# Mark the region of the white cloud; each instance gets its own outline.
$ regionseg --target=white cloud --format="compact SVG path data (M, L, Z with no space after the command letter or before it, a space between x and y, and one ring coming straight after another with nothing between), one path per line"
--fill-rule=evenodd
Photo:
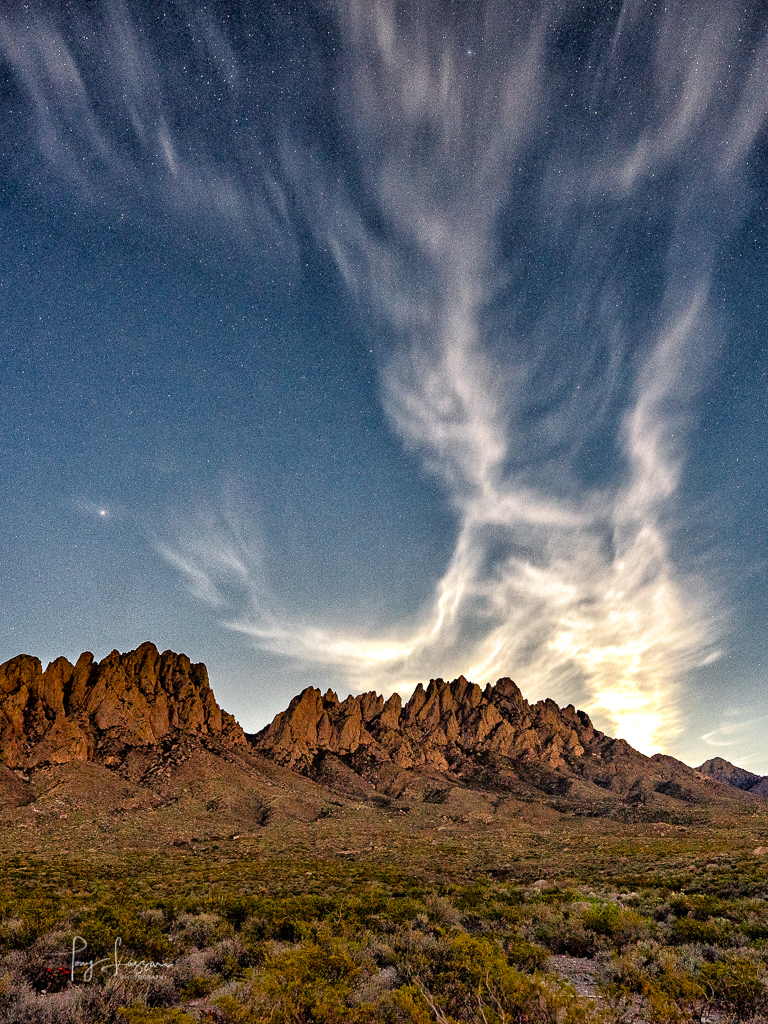
M713 342L708 290L710 247L697 244L698 206L720 203L725 211L740 183L711 184L730 164L721 157L725 143L743 156L761 124L762 79L723 101L718 87L735 43L735 20L724 7L661 14L642 115L615 89L622 60L637 64L631 27L641 7L628 4L590 98L612 103L612 122L599 122L587 142L564 135L544 142L558 115L558 79L546 26L554 7L516 23L506 6L484 8L484 57L467 66L463 23L445 22L437 33L438 5L349 0L338 5L344 52L338 100L357 154L359 177L382 227L374 234L345 184L323 169L322 153L286 152L286 165L318 238L330 247L348 289L377 310L401 341L383 371L383 403L394 429L443 483L459 518L454 551L430 603L418 618L387 637L316 626L265 604L263 588L240 574L250 600L227 624L272 652L336 667L350 688L406 689L416 679L465 672L488 679L514 672L527 694L579 701L606 728L648 751L669 745L680 730L677 690L687 670L711 662L716 610L702 583L675 566L670 543L692 400ZM603 276L595 280L572 258L569 279L542 263L543 308L526 336L510 316L503 338L487 312L505 279L499 241L501 217L514 224L511 213L532 217L553 246L587 254ZM644 327L628 324L619 301L630 283L613 244L635 199L656 206L666 218L666 290L646 300ZM614 423L613 451L618 466L606 483L586 484L574 466L574 454L606 421ZM580 330L561 319L578 305L582 287L594 295L597 312ZM526 185L522 169L534 144L548 157L537 186ZM654 181L666 174L675 192L657 195ZM570 218L584 225L575 237L562 234ZM642 336L627 339L630 325Z
M701 736L702 740L707 744L716 748L727 747L738 747L743 749L751 736L756 736L758 731L768 720L768 715L762 715L750 718L738 720L728 719L715 729ZM760 753L760 760L764 760L764 754ZM751 760L755 760L758 756L754 754ZM746 762L743 756L739 763ZM731 714L738 714L738 711Z

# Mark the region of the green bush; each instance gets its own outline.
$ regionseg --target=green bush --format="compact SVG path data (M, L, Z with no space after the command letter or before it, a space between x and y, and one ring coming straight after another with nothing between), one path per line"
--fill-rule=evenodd
M242 1019L257 1021L270 1019L274 1024L299 1024L312 1021L333 1024L337 1021L348 1020L363 1011L352 1011L347 1003L354 980L361 971L344 942L328 938L321 942L266 955L263 966L250 984L248 1004L252 1014Z
M748 959L739 957L734 957L728 960L703 965L699 973L700 979L717 1008L729 1014L737 1021L752 1020L768 1008L768 993L764 984L762 967Z
M618 932L620 926L622 914L621 910L615 903L608 903L590 906L583 914L582 919L585 928L592 931L601 936L612 937Z
M196 976L180 987L179 994L180 999L185 1002L205 996L215 989L220 984L220 979L216 977L210 977Z
M692 918L682 918L673 922L670 932L669 941L674 945L697 943L716 945L727 938L727 928L716 922L696 920Z
M505 940L503 948L510 964L519 969L532 973L541 969L549 957L548 951L527 941L520 936L514 935Z
M196 1024L196 1019L189 1014L178 1009L156 1008L151 1009L143 1006L137 1006L129 1008L122 1008L118 1010L118 1018L119 1024Z
M615 955L604 969L604 976L600 983L601 992L606 1001L610 1020L644 1020L652 1024L680 1024L684 1021L699 1020L708 1001L704 987L666 950L649 944L622 955Z
M426 1003L439 1021L469 1021L484 1020L489 1024L502 1024L506 1021L513 1021L517 1024L557 1024L561 1021L572 1021L587 1012L573 997L511 967L498 944L490 940L466 935L457 935L442 951L440 956L419 974L412 973L410 981L417 991L409 993L409 998Z

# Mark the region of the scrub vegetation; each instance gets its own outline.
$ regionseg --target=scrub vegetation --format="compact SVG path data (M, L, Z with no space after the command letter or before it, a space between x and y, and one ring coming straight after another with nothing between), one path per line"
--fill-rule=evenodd
M538 858L529 844L518 855L506 848L507 863L479 855L466 836L396 848L388 855L375 850L293 855L274 838L218 840L188 850L56 856L5 854L0 902L0 1019L18 1024L186 1024L198 1020L229 1024L360 1024L381 1021L385 1024L479 1022L483 1024L661 1024L768 1021L768 912L765 855L748 848L759 838L755 830L672 830L660 836L638 828L591 833L586 822L561 822L559 835L540 829ZM72 970L73 940L78 965Z

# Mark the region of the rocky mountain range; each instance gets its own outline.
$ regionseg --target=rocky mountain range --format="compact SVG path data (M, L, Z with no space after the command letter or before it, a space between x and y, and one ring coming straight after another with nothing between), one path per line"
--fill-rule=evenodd
M696 770L665 754L648 757L594 728L587 713L546 700L530 704L509 677L482 689L463 677L418 686L408 701L369 693L340 700L335 693L308 687L264 730L248 737L230 714L219 709L203 665L147 642L127 655L114 651L99 663L87 652L74 665L60 657L43 670L39 659L22 655L0 666L0 805L21 807L56 789L63 806L84 806L97 788L110 806L124 808L184 798L201 813L228 806L236 818L267 820L281 792L301 795L303 811L286 797L294 815L313 815L332 795L374 807L442 804L456 815L496 813L499 808L538 805L554 812L635 820L675 821L695 808L748 803L764 793L761 779L716 759Z
M512 679L505 678L482 689L462 676L452 682L433 678L426 689L420 684L404 707L397 693L387 700L374 692L339 700L334 692L308 687L269 726L248 738L254 749L271 760L335 789L371 798L374 794L441 801L455 785L512 796L523 801L547 800L561 810L582 814L617 814L634 817L675 814L684 803L706 803L717 797L709 775L666 755L644 756L622 739L611 738L595 728L586 713L547 699L530 705Z
M40 659L21 654L0 666L0 761L11 768L30 769L43 765L112 758L116 761L127 748L156 745L175 733L216 738L229 745L246 745L245 735L232 716L220 710L210 687L205 664L192 664L187 656L167 651L161 655L153 644L145 643L136 650L124 655L115 650L98 664L90 652L83 653L74 665L61 656L43 671Z

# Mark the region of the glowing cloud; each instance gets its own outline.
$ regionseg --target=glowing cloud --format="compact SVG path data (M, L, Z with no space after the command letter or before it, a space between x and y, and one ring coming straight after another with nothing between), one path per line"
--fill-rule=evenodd
M479 682L513 672L529 697L568 698L594 714L600 724L646 750L671 743L678 729L677 693L687 670L713 661L717 610L702 584L674 565L674 530L693 402L718 342L709 284L712 261L743 204L745 160L767 117L766 38L742 47L740 13L731 4L691 3L656 9L628 0L582 51L568 4L487 3L452 9L431 0L337 0L340 54L335 85L339 153L285 124L279 175L266 170L255 128L239 161L217 156L216 131L234 133L242 107L240 50L213 18L180 4L187 30L216 81L218 122L200 127L185 113L193 90L172 54L166 63L123 4L108 2L77 39L54 14L0 15L0 47L32 112L39 146L56 172L83 186L100 175L122 189L138 185L181 210L203 210L229 224L289 240L297 207L356 300L375 312L388 342L381 372L381 398L392 428L440 483L457 519L454 549L430 603L412 620L384 634L373 621L362 634L305 621L270 594L260 565L259 544L232 515L193 526L158 546L170 564L229 627L279 656L327 665L352 688L406 689L419 679L467 673ZM655 248L642 241L653 220Z
M345 111L359 139L368 197L375 199L387 237L367 231L351 197L323 182L337 216L314 215L317 235L329 238L348 286L384 312L405 344L383 370L384 401L394 426L442 480L461 518L454 553L420 627L404 630L399 642L379 641L396 656L371 663L371 640L297 632L294 625L268 641L287 655L323 659L342 655L349 685L391 687L434 671L490 678L514 670L529 694L577 698L607 726L646 751L668 743L677 732L676 688L687 668L711 657L712 611L695 579L684 579L671 561L667 532L683 460L687 407L712 345L707 314L708 248L679 275L674 256L677 232L700 235L688 214L714 152L711 143L700 160L690 148L709 129L731 37L721 38L719 15L662 19L654 102L639 125L629 112L633 99L611 89L623 62L634 60L628 31L640 9L627 4L603 63L597 61L590 102L609 108L608 118L621 129L581 154L565 137L538 192L515 183L532 139L540 141L553 116L555 77L542 18L522 30L492 7L485 7L485 73L462 63L462 26L446 24L440 34L429 27L438 10L379 3L346 3L339 8L347 45ZM605 271L602 310L590 342L565 330L558 290L579 288L582 277L552 281L543 313L527 337L508 332L499 369L499 330L488 314L505 269L498 248L499 219L529 202L542 214L541 231L548 232L548 218L605 215L606 225L587 245L587 257L610 243L650 180L673 164L690 194L668 213L671 239L666 298L649 303L649 328L629 358L622 315L605 312L605 299L629 287L626 277ZM615 419L614 443L625 463L618 480L590 488L579 481L574 454L608 415ZM573 385L534 414L542 366ZM235 626L265 639L255 617ZM723 133L731 131L731 113L716 109ZM531 359L532 337L544 355ZM604 373L593 372L602 349Z

